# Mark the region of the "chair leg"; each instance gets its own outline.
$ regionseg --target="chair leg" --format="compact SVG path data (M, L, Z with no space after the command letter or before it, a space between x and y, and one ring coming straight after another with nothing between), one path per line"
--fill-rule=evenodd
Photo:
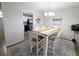
M30 53L32 53L32 45L30 48Z
M37 45L37 52L36 53L38 57L38 43Z
M29 36L31 36L31 32L28 32L29 37L30 49L30 53L32 53L32 38Z
M53 49L53 53L55 57L55 49Z
M44 49L45 43L45 39L43 42L43 57L45 54L45 47Z
M32 53L32 42L30 42L31 46L30 44L30 53Z
M53 53L55 57L55 43L53 47Z

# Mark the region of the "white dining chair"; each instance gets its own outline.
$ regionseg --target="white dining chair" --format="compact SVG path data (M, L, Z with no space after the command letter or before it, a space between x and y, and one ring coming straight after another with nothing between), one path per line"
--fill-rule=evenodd
M60 27L57 32L49 37L48 44L48 48L52 49L54 56L55 54L55 50L56 44L58 41L60 35L62 31L62 29Z
M38 35L36 32L30 31L30 40L31 44L30 47L31 51L30 51L32 54L33 50L32 52L33 47L36 47L36 55L38 56L39 51L43 48L43 44L44 38L42 35Z

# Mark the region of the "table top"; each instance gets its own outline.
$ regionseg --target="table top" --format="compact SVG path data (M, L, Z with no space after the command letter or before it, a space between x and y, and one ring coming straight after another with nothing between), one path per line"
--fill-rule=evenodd
M56 32L59 28L60 27L37 27L39 28L34 28L33 31L38 32L45 35L50 35Z

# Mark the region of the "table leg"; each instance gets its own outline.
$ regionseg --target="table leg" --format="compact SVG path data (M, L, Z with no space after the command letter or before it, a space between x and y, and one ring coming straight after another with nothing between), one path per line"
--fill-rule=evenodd
M45 43L44 55L47 56L48 46L48 36L46 36Z
M31 35L31 31L28 31L29 40L30 52L31 54L32 52L32 41L31 38L32 40Z

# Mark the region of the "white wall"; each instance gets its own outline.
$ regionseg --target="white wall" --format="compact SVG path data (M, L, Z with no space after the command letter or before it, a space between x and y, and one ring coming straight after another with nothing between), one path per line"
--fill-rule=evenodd
M24 29L22 20L22 16L20 6L18 3L13 3L9 2L11 3L7 2L2 2L2 6L3 16L3 20L4 26L5 36L6 44L11 44L19 41L24 39Z
M8 45L16 42L24 39L24 27L22 17L22 13L24 12L29 13L33 13L33 20L34 20L39 17L40 17L40 12L39 12L35 9L33 5L30 4L30 5L27 3L22 2L24 3L21 2L21 3L16 2L18 3L9 2L11 3L7 2L2 2L2 6L3 16L4 28L5 34L6 44ZM34 23L34 26L38 26L38 25ZM42 22L41 21L41 23L42 23Z
M59 16L62 17L62 26L63 30L62 35L63 37L71 40L73 37L73 32L71 30L70 26L73 24L79 24L79 6L74 7L64 9L55 11L53 12L55 12L55 16ZM47 25L52 26L53 24L52 20L53 16L51 19L49 19L45 17L44 16L44 21L45 19L44 24ZM78 40L79 42L79 37ZM78 36L79 36L79 35L78 34Z
M39 26L39 27L43 25L43 19L42 14L38 12L37 14L38 16L36 17L34 17L33 25L34 27L38 27ZM38 18L39 17L40 19L40 21L38 25L37 21L34 20Z

